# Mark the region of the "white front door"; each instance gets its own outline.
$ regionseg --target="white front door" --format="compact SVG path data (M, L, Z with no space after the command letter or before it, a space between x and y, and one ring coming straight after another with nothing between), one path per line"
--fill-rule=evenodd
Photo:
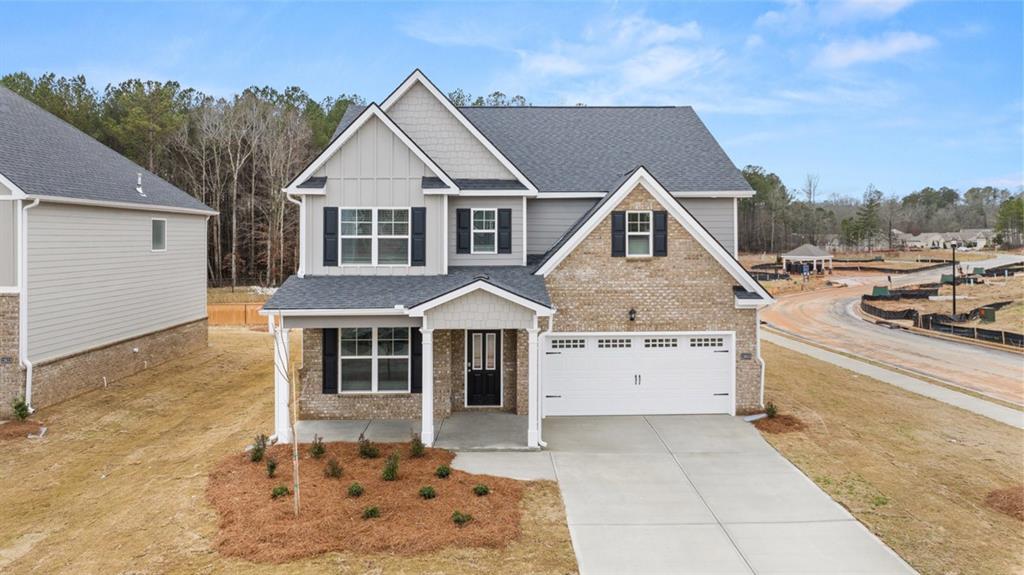
M734 413L734 341L732 333L625 333L594 335L566 333L553 334L545 338L541 367L541 381L545 415L617 415Z

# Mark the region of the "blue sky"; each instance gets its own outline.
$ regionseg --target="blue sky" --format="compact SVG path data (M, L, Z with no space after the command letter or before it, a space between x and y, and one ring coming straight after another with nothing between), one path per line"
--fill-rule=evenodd
M476 95L498 90L523 95L534 104L693 105L739 167L753 163L779 173L790 187L800 187L808 172L820 176L819 194L859 196L869 183L898 196L925 186L996 185L1015 189L1024 182L1024 2L912 2L905 0L793 2L639 3L314 3L0 4L0 72L83 74L97 87L131 77L176 81L220 96L251 85L302 86L315 97L354 92L370 100L380 101L417 66L445 91L460 87Z

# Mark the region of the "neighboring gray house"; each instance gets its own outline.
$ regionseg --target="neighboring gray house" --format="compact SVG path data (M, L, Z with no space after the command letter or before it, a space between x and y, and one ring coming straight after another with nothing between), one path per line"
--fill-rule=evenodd
M278 441L290 441L287 329L302 329L303 348L297 407L300 419L417 419L425 443L431 444L439 421L457 411L501 411L527 416L523 445L541 445L541 420L547 415L685 413L749 413L763 408L763 385L757 313L772 298L735 260L737 199L754 195L752 189L690 107L565 107L457 108L418 70L381 103L348 109L328 147L283 190L300 208L300 267L263 307L276 333L275 429Z
M0 419L10 414L13 399L24 396L33 408L47 406L89 389L96 388L170 358L206 346L206 219L216 213L200 202L4 87L0 87Z

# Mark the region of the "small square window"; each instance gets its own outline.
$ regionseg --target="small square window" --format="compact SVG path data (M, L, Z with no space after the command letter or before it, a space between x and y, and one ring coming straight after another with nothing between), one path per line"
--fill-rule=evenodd
M166 220L160 219L153 219L151 222L151 251L166 251Z

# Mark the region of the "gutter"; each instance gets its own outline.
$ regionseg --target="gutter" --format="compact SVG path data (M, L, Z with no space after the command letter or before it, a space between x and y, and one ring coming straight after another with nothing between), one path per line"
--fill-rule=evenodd
M283 190L288 201L299 207L299 233L300 237L299 252L299 264L297 272L297 276L302 279L305 275L306 257L306 238L305 234L306 222L306 212L303 200L298 200L293 197L293 193L287 190Z
M20 288L19 301L19 354L22 367L26 370L24 402L28 405L30 413L35 411L32 402L33 364L29 357L28 350L28 216L27 211L37 206L40 202L39 198L34 198L31 203L22 207L21 214L20 262L19 279Z

